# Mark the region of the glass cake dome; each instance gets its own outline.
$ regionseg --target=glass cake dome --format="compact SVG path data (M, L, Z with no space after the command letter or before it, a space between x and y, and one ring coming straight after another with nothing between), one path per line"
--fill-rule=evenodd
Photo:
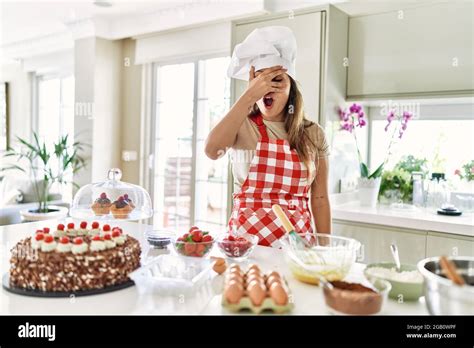
M121 170L117 168L109 169L107 181L89 184L80 188L74 197L70 212L71 217L79 219L92 220L112 220L116 219L125 220L139 220L148 218L153 215L151 200L147 191L139 186L120 181L122 174Z

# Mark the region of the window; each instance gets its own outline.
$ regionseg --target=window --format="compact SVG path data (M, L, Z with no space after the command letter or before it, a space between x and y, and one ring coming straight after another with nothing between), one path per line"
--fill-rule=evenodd
M474 131L474 119L456 120L450 120L416 119L409 122L407 130L404 134L402 141L399 142L394 150L389 162L388 167L390 168L398 162L402 156L411 154L417 158L426 158L428 161L429 169L433 172L441 172L446 173L447 179L452 178L456 169L460 168L462 164L474 159L474 144L472 138ZM373 167L384 160L389 140L389 134L383 130L387 122L384 120L374 120L372 123L372 133L371 162Z
M45 139L47 143L54 143L60 136L68 134L72 143L74 136L74 76L69 76L62 78L48 78L50 79L39 78L38 83L38 132L39 136Z
M175 229L186 229L193 225L212 230L223 228L227 222L227 188L228 166L227 157L212 162L204 155L204 143L208 133L218 120L229 109L230 91L230 80L225 76L229 60L227 56L179 64L158 66L155 73L156 85L155 121L154 130L155 137L154 150L153 196L155 212L153 225L158 228Z
M68 144L72 144L74 140L74 76L68 76L66 77L59 77L49 78L39 77L37 87L38 92L37 117L37 132L40 139L44 140L50 151L53 151L53 144L58 141L58 137L68 135ZM64 202L72 199L72 186L71 184L66 187L61 188ZM72 181L72 177L67 179Z

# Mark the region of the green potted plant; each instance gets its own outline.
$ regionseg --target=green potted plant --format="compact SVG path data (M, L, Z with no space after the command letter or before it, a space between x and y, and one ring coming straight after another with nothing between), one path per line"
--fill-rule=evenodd
M22 211L21 213L25 219L30 221L47 219L67 215L67 208L57 206L53 206L49 204L50 191L53 184L57 184L64 185L68 183L76 184L68 179L73 174L86 167L86 160L78 153L84 149L85 144L80 142L76 142L69 144L67 135L60 137L57 142L53 144L53 151L48 150L45 141L40 141L37 133L33 133L34 141L31 143L24 139L17 137L20 146L16 149L8 148L3 157L11 157L16 159L16 163L8 165L0 169L1 171L18 170L25 173L30 176L38 204L38 208ZM26 160L24 167L19 163Z
M392 170L386 170L383 172L381 182L379 194L379 201L383 203L392 203L401 201L407 203L412 201L413 186L412 173L420 173L425 176L428 174L427 163L427 159L422 159L416 158L412 155L407 155L402 157Z
M460 182L457 186L461 192L465 192L474 194L474 160L472 160L465 163L461 166L461 169L456 169L454 174L459 178Z
M374 171L370 172L368 166L363 160L359 149L356 129L365 127L367 123L363 109L361 105L354 103L347 109L339 108L339 113L341 125L340 130L349 132L353 135L357 151L360 170L359 186L358 188L360 205L364 206L375 207L380 187L382 173L387 162L391 154L392 147L395 142L402 137L407 128L407 124L413 117L412 113L405 111L401 114L397 114L392 109L388 114L386 118L388 123L385 128L385 133L392 127L392 132L389 144L384 161L376 167ZM391 127L391 123L395 123L395 125Z

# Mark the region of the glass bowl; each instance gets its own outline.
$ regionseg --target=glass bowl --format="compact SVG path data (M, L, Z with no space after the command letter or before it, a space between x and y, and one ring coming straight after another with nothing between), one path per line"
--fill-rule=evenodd
M169 244L171 244L171 242L174 237L174 233L170 231L162 230L151 230L153 229L145 231L146 238L151 247L155 248L156 249L166 249Z
M215 241L214 240L205 242L191 242L183 241L176 239L172 243L177 254L184 256L195 257L205 257L209 254L212 249L213 245Z
M258 236L246 233L242 234L235 235L231 234L224 234L220 236L217 240L217 244L221 252L227 257L238 261L246 259L252 252L257 244L259 240Z
M306 234L298 234L307 242L307 247L300 247L298 244L290 242L292 237L287 234L280 239L283 247L286 262L294 277L303 282L318 285L320 277L330 281L342 280L347 274L356 260L361 243L354 239L324 234L304 233Z

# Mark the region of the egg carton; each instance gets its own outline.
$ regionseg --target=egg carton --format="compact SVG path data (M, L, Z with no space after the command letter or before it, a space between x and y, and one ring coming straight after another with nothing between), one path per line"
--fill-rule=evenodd
M263 302L260 306L255 306L251 301L249 296L243 296L238 303L234 304L230 303L226 300L224 295L222 295L222 306L229 310L233 312L239 312L242 310L249 310L255 314L259 314L267 310L277 314L287 313L292 311L294 307L292 300L292 296L287 283L285 279L286 290L288 288L288 296L289 302L285 305L279 305L275 303L273 299L269 296L266 297Z

